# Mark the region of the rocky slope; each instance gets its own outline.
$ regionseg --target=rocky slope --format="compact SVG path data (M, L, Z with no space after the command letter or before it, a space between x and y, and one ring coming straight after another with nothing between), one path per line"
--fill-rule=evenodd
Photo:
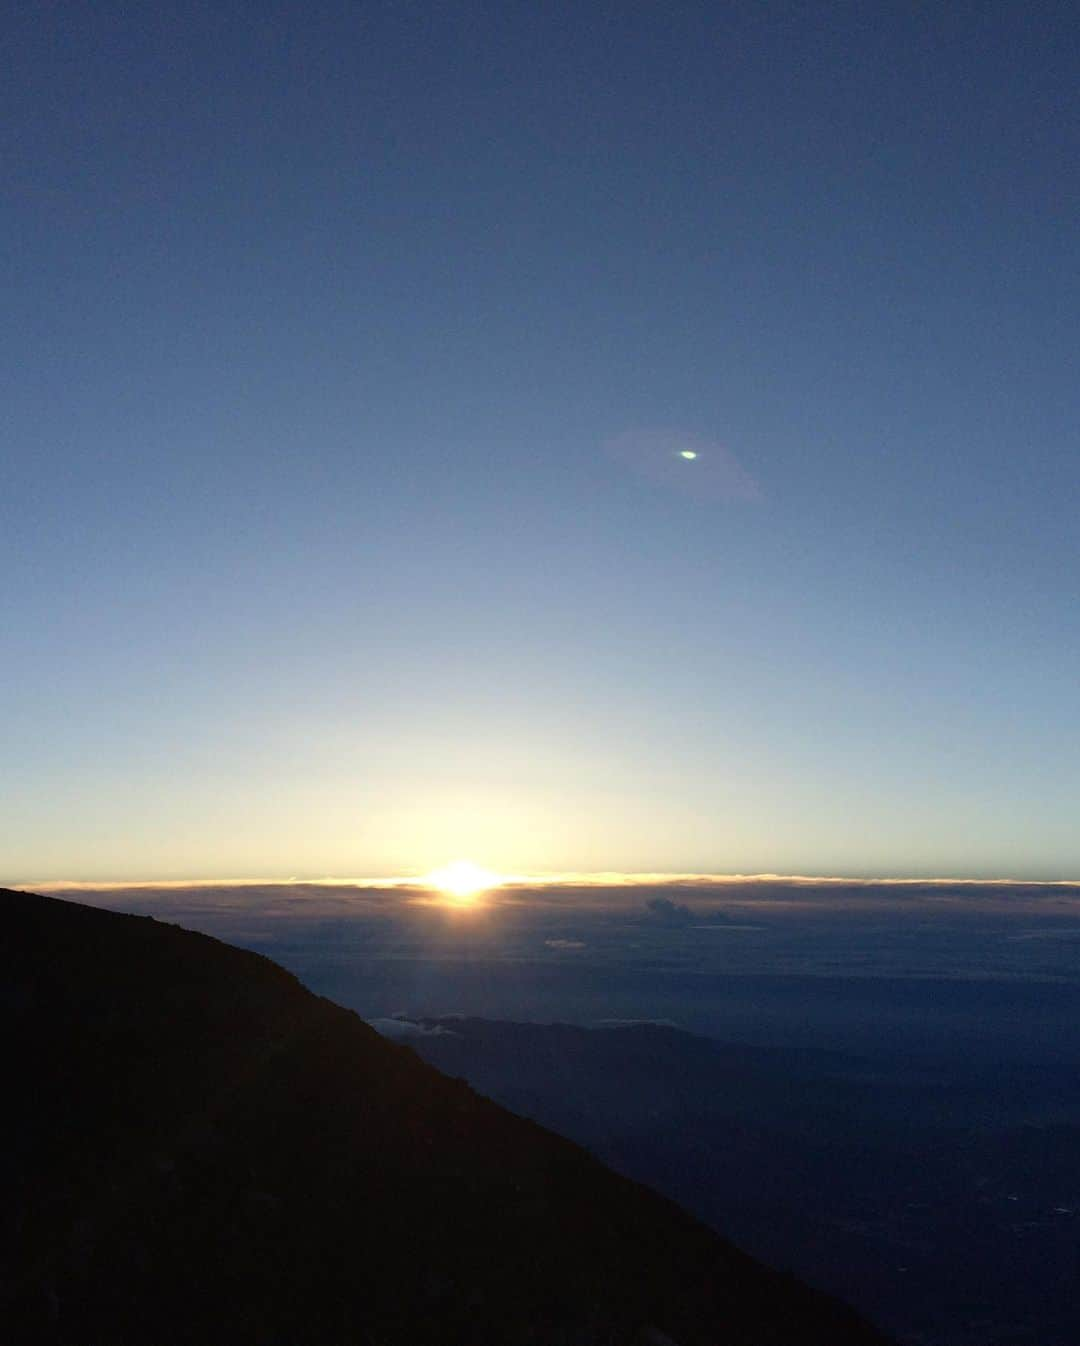
M0 1340L54 1346L170 1346L174 1343L276 1343L282 1346L461 1346L677 1344L681 1346L868 1346L885 1340L846 1308L755 1262L658 1195L611 1172L577 1146L510 1114L373 1031L355 1015L311 994L272 961L148 918L123 916L31 894L0 890L0 977L8 1098L0 1114L3 1184Z

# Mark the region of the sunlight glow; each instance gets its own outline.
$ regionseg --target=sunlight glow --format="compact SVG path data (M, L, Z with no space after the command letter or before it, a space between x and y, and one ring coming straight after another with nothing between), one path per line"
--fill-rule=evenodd
M467 860L456 860L425 875L422 881L425 885L437 889L446 895L463 902L471 901L480 894L499 884L500 875L482 868Z

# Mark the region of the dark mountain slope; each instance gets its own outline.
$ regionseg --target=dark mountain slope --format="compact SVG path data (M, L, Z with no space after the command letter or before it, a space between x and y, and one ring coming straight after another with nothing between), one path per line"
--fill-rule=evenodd
M1080 1343L1080 1081L1073 1066L985 1064L960 1060L941 1067L895 1051L891 1041L875 1056L726 1044L669 1027L642 1023L602 1028L444 1017L418 1020L408 1041L431 1065L460 1077L510 1109L585 1145L611 1167L662 1192L766 1262L781 1265L856 1306L903 1341L955 1346L1074 1346Z
M840 1305L756 1264L662 1198L606 1169L583 1150L505 1111L378 1036L355 1015L313 995L269 960L147 918L121 916L34 895L0 890L0 984L9 1093L2 1112L3 1274L0 1341L72 1346L169 1346L173 1343L262 1343L377 1346L645 1343L855 1346L884 1340Z

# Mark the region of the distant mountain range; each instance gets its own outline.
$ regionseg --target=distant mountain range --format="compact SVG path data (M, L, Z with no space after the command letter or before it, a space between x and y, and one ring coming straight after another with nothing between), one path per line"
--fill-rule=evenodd
M512 1114L378 1034L354 1014L310 993L270 960L148 918L120 915L26 893L0 890L0 949L7 1098L0 1112L3 1264L0 1341L27 1346L553 1346L867 1346L886 1339L845 1306L748 1257L666 1199L608 1169L580 1147Z
M883 1037L874 1055L730 1044L655 1023L618 1023L600 1027L446 1017L376 1021L381 1030L411 1044L425 1059L517 1112L576 1140L618 1171L659 1190L769 1264L783 1267L855 1305L902 1341L921 1346L1075 1346L1080 1340L1080 1079L1074 1067L1043 1062L921 1061Z

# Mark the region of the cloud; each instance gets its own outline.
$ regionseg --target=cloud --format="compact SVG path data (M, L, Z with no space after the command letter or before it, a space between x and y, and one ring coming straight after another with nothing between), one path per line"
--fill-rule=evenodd
M1055 929L1028 931L1008 937L1010 942L1019 942L1035 940L1062 940L1074 942L1080 941L1080 930L1055 928Z
M692 924L698 919L688 907L669 898L658 896L647 900L645 904L647 914L644 918L649 922L671 927L682 927Z
M684 928L692 926L696 928L718 924L726 924L729 918L726 912L718 910L696 910L665 896L655 896L645 901L646 914L643 919L650 924L657 924L672 928Z
M584 941L574 939L562 938L549 938L544 941L546 946L553 949L567 951L576 951L584 949L586 945Z
M1080 919L1080 884L1075 880L1022 880L943 878L863 878L776 874L628 873L516 875L490 893L484 907L508 952L527 957L542 940L552 957L581 940L593 953L622 927L686 928L704 925L727 928L790 916L816 918L834 914L902 915L917 919L946 913L995 913L1003 916ZM66 899L158 917L265 950L302 929L304 941L340 942L344 929L363 936L365 957L380 956L390 935L432 955L476 934L468 922L446 927L443 908L418 902L411 888L379 881L282 880L272 881L203 880L154 884L94 883L17 884L23 890L51 892Z
M591 1027L597 1029L619 1029L637 1027L658 1027L676 1029L680 1029L680 1025L668 1018L607 1018L592 1021Z
M429 1026L400 1017L399 1016L371 1018L367 1020L368 1024L384 1037L398 1041L406 1041L412 1038L434 1036L461 1036L440 1025Z
M693 433L670 429L642 429L626 432L606 441L604 447L608 455L641 479L696 498L715 501L760 501L764 496L758 484L739 462L733 452L717 441Z

